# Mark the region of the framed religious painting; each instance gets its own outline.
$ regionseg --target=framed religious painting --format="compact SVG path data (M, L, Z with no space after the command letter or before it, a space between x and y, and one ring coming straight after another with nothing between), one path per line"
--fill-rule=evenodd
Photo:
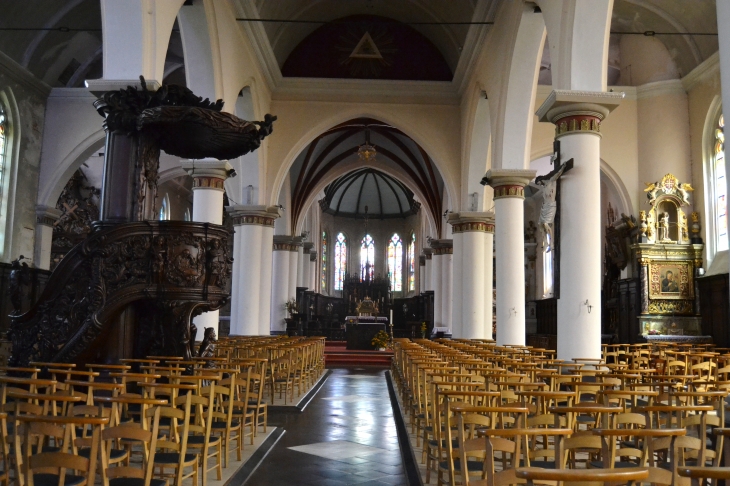
M681 300L691 299L694 297L692 277L692 268L689 262L679 262L663 261L649 263L649 299L656 299Z

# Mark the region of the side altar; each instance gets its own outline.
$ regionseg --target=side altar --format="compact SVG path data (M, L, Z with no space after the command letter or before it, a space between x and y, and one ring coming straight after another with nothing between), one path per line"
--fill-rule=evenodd
M638 332L646 341L673 340L688 342L711 342L711 336L701 336L701 324L695 278L702 265L703 244L699 234L698 213L691 213L692 227L688 225L689 193L693 190L689 184L680 183L674 175L667 174L659 181L648 185L646 191L650 209L639 213L640 227L639 242L631 245L632 258L639 273L640 311L638 318Z

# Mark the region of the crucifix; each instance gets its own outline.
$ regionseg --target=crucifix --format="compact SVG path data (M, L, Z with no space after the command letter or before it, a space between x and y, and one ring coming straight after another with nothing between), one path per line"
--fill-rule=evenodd
M554 144L554 152L551 158L551 162L555 167L550 173L535 178L535 184L543 186L543 204L540 210L538 225L542 230L542 249L553 253L554 262L553 294L555 298L559 298L560 266L559 236L560 232L560 213L558 204L560 200L560 189L559 180L562 175L572 169L574 165L573 157L561 165L560 141L556 140Z

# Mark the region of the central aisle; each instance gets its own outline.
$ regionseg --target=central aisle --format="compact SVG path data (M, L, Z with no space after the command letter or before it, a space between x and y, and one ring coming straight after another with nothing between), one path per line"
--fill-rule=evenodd
M270 425L285 427L286 432L247 482L246 486L278 486L309 485L331 486L358 485L406 485L393 415L385 377L385 368L341 368L335 369L314 398L302 413L270 414Z

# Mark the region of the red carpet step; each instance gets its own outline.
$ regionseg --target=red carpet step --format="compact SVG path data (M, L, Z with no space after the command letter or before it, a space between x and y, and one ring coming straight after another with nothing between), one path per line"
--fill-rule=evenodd
M368 365L373 366L381 366L390 367L391 361L393 355L393 351L361 350L346 350L346 342L342 341L326 341L325 346L325 362L327 367Z

